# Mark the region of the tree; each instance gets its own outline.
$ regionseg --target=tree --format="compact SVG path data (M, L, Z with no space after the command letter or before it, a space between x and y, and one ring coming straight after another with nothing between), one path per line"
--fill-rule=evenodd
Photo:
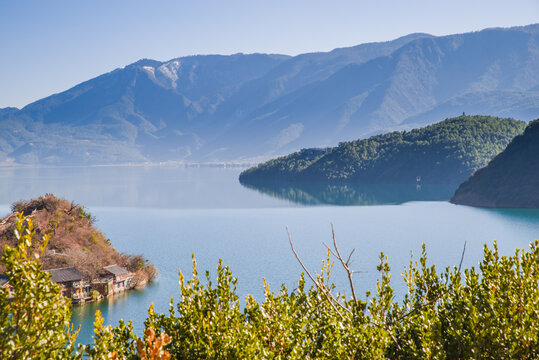
M34 233L32 219L23 217L22 213L18 213L15 234L18 241L17 247L13 248L6 246L1 260L7 269L5 273L9 278L9 282L12 287L12 299L6 289L0 289L0 351L2 360L29 359L69 359L79 357L78 353L74 351L77 334L70 325L71 305L69 299L60 295L60 285L53 283L49 273L41 270L39 260L48 241L48 236L44 236L38 252L31 253L31 240Z

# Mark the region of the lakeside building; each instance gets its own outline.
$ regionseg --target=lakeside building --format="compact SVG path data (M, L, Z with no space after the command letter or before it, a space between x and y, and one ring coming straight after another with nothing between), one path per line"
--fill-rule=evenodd
M101 276L97 279L93 279L91 285L92 285L92 289L98 291L100 295L100 296L105 297L113 296L114 294L114 277L112 276Z
M70 298L73 303L83 303L97 300L103 298L112 296L117 293L132 289L134 287L133 278L134 274L122 267L117 265L111 265L102 268L102 271L98 278L91 281L84 276L79 270L74 267L68 267L44 270L52 275L51 281L61 285L61 295ZM12 297L13 289L9 282L9 277L0 273L0 288L7 288L9 293Z
M52 281L61 285L61 294L72 299L74 303L82 303L91 299L90 290L91 292L91 287L89 281L86 281L84 275L74 267L67 267L65 268L61 268L45 270L52 275L51 281Z
M0 288L7 289L8 293L8 298L11 298L13 295L13 288L9 282L9 277L3 274L0 274Z
M123 292L124 291L132 288L131 282L132 282L133 275L124 268L117 265L111 265L103 268L106 272L112 275L113 279L113 293Z
M111 265L103 268L101 273L97 279L93 279L91 282L81 273L74 267L45 270L53 275L51 280L62 285L62 295L71 298L73 303L83 303L97 300L101 298L112 296L116 293L122 292L132 288L132 282L133 274L126 269L117 265Z

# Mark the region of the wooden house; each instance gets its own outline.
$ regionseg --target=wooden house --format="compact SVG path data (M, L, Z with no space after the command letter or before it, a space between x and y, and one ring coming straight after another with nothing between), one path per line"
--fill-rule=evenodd
M0 288L5 289L6 289L8 293L8 297L12 297L13 295L13 288L9 282L9 277L3 274L0 274Z
M132 283L133 274L126 269L117 265L112 265L102 268L108 273L113 276L113 293L121 292L132 288Z
M105 297L112 296L114 293L114 276L107 272L106 274L102 275L97 279L92 280L92 289L97 291L99 292L101 296Z
M64 296L71 298L75 303L84 302L91 299L91 286L89 282L84 279L84 275L78 271L75 267L62 268L45 270L52 275L51 281L59 284L62 286L61 293Z

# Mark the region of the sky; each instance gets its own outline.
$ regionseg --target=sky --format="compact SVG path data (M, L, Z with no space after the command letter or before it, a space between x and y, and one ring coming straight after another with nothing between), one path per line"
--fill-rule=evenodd
M421 32L439 35L468 32L491 27L507 27L539 23L539 0L293 0L50 0L0 0L0 108L11 106L22 107L36 100L67 89L81 82L144 58L149 58L163 61L178 57L197 54L274 53L294 55L307 52L322 51L376 41L387 41L410 33Z

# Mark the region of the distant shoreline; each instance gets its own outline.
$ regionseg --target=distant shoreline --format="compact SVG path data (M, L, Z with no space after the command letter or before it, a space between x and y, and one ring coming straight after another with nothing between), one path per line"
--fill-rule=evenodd
M134 163L103 164L86 164L88 165L81 164L77 165L73 164L68 164L64 165L60 164L51 165L33 164L28 164L0 163L0 169L31 168L64 168L109 167L172 167L195 168L201 167L204 168L248 168L257 165L259 161L239 162L214 162L192 163L176 161L168 161L166 162L156 162Z

